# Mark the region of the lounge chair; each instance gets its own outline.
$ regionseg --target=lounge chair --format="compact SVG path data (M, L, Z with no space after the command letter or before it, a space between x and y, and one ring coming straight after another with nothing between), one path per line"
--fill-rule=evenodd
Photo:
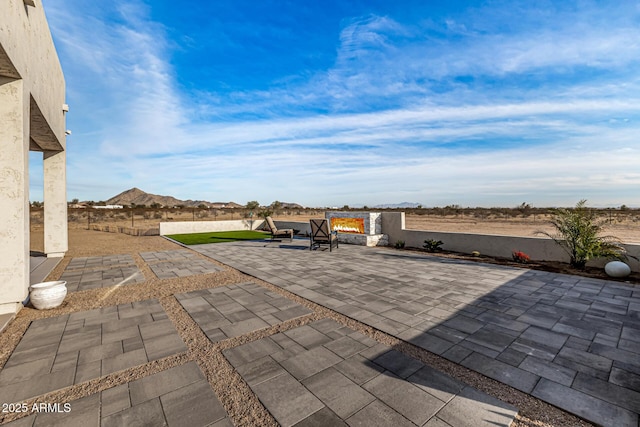
M321 247L319 245L329 245L330 253L333 246L338 247L338 231L331 231L329 228L329 222L325 219L311 219L310 222L311 227L310 250Z
M265 220L268 230L271 234L271 239L273 240L278 237L289 237L291 242L293 238L294 230L292 229L278 229L275 224L273 220L270 216L266 216Z

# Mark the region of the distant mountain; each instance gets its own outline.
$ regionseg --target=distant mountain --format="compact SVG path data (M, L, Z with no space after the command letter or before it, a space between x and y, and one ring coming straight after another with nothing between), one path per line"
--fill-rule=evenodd
M148 207L157 203L164 207L170 207L182 205L188 207L196 207L200 205L205 205L209 207L218 208L226 207L229 208L237 208L243 206L233 202L224 203L222 202L211 202L199 200L182 200L169 196L164 196L147 193L135 187L119 194L107 200L105 204L112 205L117 205L130 206L132 203L136 205L144 205Z
M418 208L416 207L421 206L423 205L419 203L407 202L401 202L403 203L391 204L382 204L374 206L374 208L384 209L393 208Z

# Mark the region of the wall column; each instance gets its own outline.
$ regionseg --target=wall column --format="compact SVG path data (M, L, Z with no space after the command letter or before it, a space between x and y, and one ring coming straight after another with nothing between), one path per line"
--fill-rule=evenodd
M0 151L0 215L0 314L13 313L19 311L28 294L30 266L29 250L30 246L29 179L28 167L29 161L29 96L25 91L23 80L0 77Z
M44 174L44 251L48 257L63 257L68 248L67 194L66 189L66 151L46 151L43 158Z

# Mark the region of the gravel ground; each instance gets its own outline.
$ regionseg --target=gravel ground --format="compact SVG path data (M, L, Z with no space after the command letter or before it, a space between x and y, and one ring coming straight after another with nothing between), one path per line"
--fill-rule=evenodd
M0 368L3 367L32 320L152 298L158 299L189 349L182 353L96 379L26 401L28 405L38 402L67 402L192 361L198 364L227 411L233 423L239 426L275 426L277 423L222 354L224 350L323 318L329 317L378 341L390 345L455 378L519 408L519 412L512 426L517 427L552 426L590 426L591 424L528 395L363 324L292 294L268 283L243 274L222 264L224 271L203 275L171 279L158 279L139 255L139 252L178 249L178 245L157 236L139 237L78 229L69 229L69 250L63 260L49 276L48 280L57 280L73 257L119 254L131 254L147 280L142 284L97 289L69 293L61 307L52 310L40 311L27 307L20 312L15 319L0 335ZM211 342L172 295L179 293L248 281L257 283L310 308L314 313L255 332L216 343ZM14 413L0 417L0 423L11 421L26 414Z

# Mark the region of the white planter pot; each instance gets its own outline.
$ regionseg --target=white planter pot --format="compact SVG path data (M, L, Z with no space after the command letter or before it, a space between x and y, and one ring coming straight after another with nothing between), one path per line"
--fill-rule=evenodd
M626 263L619 261L611 261L605 265L605 271L608 276L618 278L625 277L630 275L631 271L630 267Z
M41 310L54 308L60 306L67 294L66 281L51 281L49 282L38 283L30 286L30 301L35 308Z

